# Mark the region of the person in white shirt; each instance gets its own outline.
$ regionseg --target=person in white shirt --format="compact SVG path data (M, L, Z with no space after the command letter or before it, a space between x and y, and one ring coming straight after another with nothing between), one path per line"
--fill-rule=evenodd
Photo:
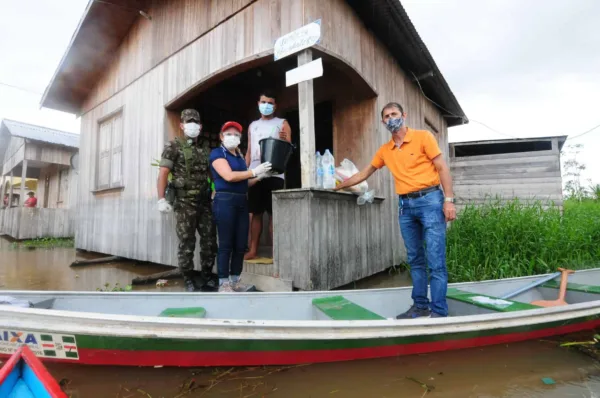
M268 91L263 91L259 97L258 106L261 118L251 123L248 129L248 147L246 155L246 162L249 168L255 167L261 163L261 157L259 141L265 138L276 138L291 142L292 134L289 123L284 119L274 116L277 108L275 95ZM263 226L263 214L266 210L270 217L269 224L269 232L272 240L273 229L272 222L272 192L284 188L284 174L278 174L262 180L249 189L248 197L249 209L251 216L251 232L249 252L244 256L246 260L257 258L258 247Z

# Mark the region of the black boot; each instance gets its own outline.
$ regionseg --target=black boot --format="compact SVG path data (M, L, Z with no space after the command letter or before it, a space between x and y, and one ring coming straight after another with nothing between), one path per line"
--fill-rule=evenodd
M193 278L193 274L187 274L189 275L184 275L183 280L184 278L184 285L187 292L193 292L200 291L200 289L195 282Z
M210 271L202 271L201 274L200 278L202 281L202 285L201 290L205 292L214 292L218 291L219 283L218 277Z

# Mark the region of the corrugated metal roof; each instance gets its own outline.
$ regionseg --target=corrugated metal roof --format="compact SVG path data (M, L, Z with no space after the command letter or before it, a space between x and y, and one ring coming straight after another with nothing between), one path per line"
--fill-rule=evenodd
M25 123L4 119L0 128L2 127L6 128L11 135L37 141L74 148L79 148L79 134L76 134Z

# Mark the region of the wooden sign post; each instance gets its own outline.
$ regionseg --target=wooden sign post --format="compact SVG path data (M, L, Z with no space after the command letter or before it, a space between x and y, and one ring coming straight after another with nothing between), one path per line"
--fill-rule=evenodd
M311 47L320 41L321 31L320 19L281 37L276 41L274 52L276 61L290 55L298 52L298 67L286 73L287 86L298 83L298 102L299 112L301 180L302 188L307 188L314 185L316 169L315 160L315 134L314 111L313 78L321 76L323 72L321 58L313 62ZM306 67L306 71L300 70L301 67L312 63L314 64Z

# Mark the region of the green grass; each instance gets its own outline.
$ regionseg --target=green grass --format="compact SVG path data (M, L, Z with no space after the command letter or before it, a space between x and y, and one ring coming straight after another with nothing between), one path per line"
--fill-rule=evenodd
M12 243L13 248L23 247L28 248L74 248L74 238L38 238L40 239L26 240Z
M450 282L474 281L524 276L553 272L559 267L578 269L600 266L600 201L588 200L581 202L568 200L564 202L564 210L562 218L558 207L544 209L544 203L523 204L517 200L507 203L492 200L486 204L478 207L470 206L464 209L448 231L447 242L447 263Z

